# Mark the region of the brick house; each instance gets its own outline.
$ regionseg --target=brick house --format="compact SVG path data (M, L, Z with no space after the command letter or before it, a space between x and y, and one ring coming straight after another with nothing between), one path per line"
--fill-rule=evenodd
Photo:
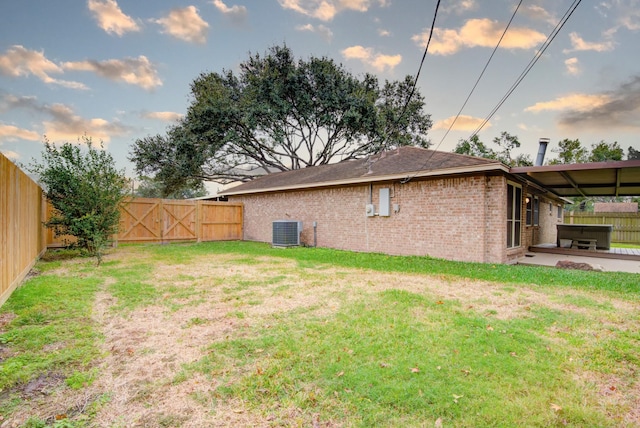
M556 242L556 224L562 221L563 200L543 188L519 176L510 174L508 167L494 160L412 147L402 147L367 158L267 175L221 192L230 201L244 203L244 239L265 242L272 241L272 222L279 220L302 220L301 240L305 245L357 251L376 252L397 255L420 255L453 260L494 263L509 263L524 255L529 245Z

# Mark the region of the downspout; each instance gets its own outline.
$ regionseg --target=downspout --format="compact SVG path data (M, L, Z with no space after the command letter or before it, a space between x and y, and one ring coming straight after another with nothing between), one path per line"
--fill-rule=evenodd
M489 227L488 210L488 203L489 199L488 190L488 184L490 179L485 173L484 178L484 196L483 205L484 203L483 212L483 246L483 260L486 264L489 262L488 257L488 244L487 242L489 237L488 234Z
M366 251L369 251L369 244L368 223L368 218L365 213L364 225L365 229L365 247ZM369 198L369 204L372 204L372 197L373 185L374 184L370 183L369 190L369 195L368 200Z
M317 246L317 221L314 221L313 224L314 237L313 240L313 247L316 248Z

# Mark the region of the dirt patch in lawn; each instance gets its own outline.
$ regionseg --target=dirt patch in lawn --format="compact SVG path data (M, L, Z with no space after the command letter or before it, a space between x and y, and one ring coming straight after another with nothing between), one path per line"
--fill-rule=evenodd
M5 332L5 327L9 324L16 318L16 314L15 314L11 312L6 312L4 313L0 313L0 334Z
M487 318L504 320L530 316L531 311L541 307L580 313L585 309L571 302L564 303L533 287L507 287L503 284L437 276L389 273L323 266L301 267L293 260L264 257L248 259L237 255L200 256L189 263L158 265L151 274L151 281L161 293L161 299L153 304L128 311L115 310L118 302L108 289L114 279L108 279L96 297L93 318L104 338L101 344L104 357L98 369L99 376L92 385L77 392L68 389L39 398L49 417L98 402L93 419L98 426L183 427L271 426L275 423L238 400L223 400L215 393L222 377L215 375L192 374L181 378L183 365L201 360L209 351L208 346L218 341L249 336L257 328L273 322L275 316L292 312L311 317L329 317L343 306L356 301L364 295L394 289L417 293L435 302L453 301L463 310L472 311ZM132 258L131 249L123 248L108 257L110 261L118 261L124 265ZM607 300L623 316L638 310L637 305ZM602 379L602 389L609 399L623 400L611 387L615 380ZM625 423L640 423L639 415L630 412ZM626 402L637 404L640 391L630 390L636 397L625 397ZM29 412L15 412L14 421L24 421ZM317 422L313 426L339 426Z

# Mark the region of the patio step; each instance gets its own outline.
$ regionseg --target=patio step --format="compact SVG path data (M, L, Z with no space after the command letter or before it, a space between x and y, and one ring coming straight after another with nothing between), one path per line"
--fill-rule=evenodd
M546 245L540 246L530 246L528 250L533 253L539 253L558 254L579 256L599 258L603 258L625 260L640 261L640 250L634 249L624 249L612 248L609 250L588 250L568 248L563 248L553 247Z

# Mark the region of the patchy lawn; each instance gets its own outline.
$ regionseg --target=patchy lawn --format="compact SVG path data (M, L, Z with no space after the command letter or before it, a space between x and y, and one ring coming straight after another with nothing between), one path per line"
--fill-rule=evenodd
M417 257L398 257L301 248L283 250L256 243L209 243L165 246L123 246L106 256L100 268L90 259L51 256L37 265L38 272L0 309L0 426L110 427L299 426L329 427L374 426L640 426L640 312L638 275L628 274L563 271L547 268L456 263Z

